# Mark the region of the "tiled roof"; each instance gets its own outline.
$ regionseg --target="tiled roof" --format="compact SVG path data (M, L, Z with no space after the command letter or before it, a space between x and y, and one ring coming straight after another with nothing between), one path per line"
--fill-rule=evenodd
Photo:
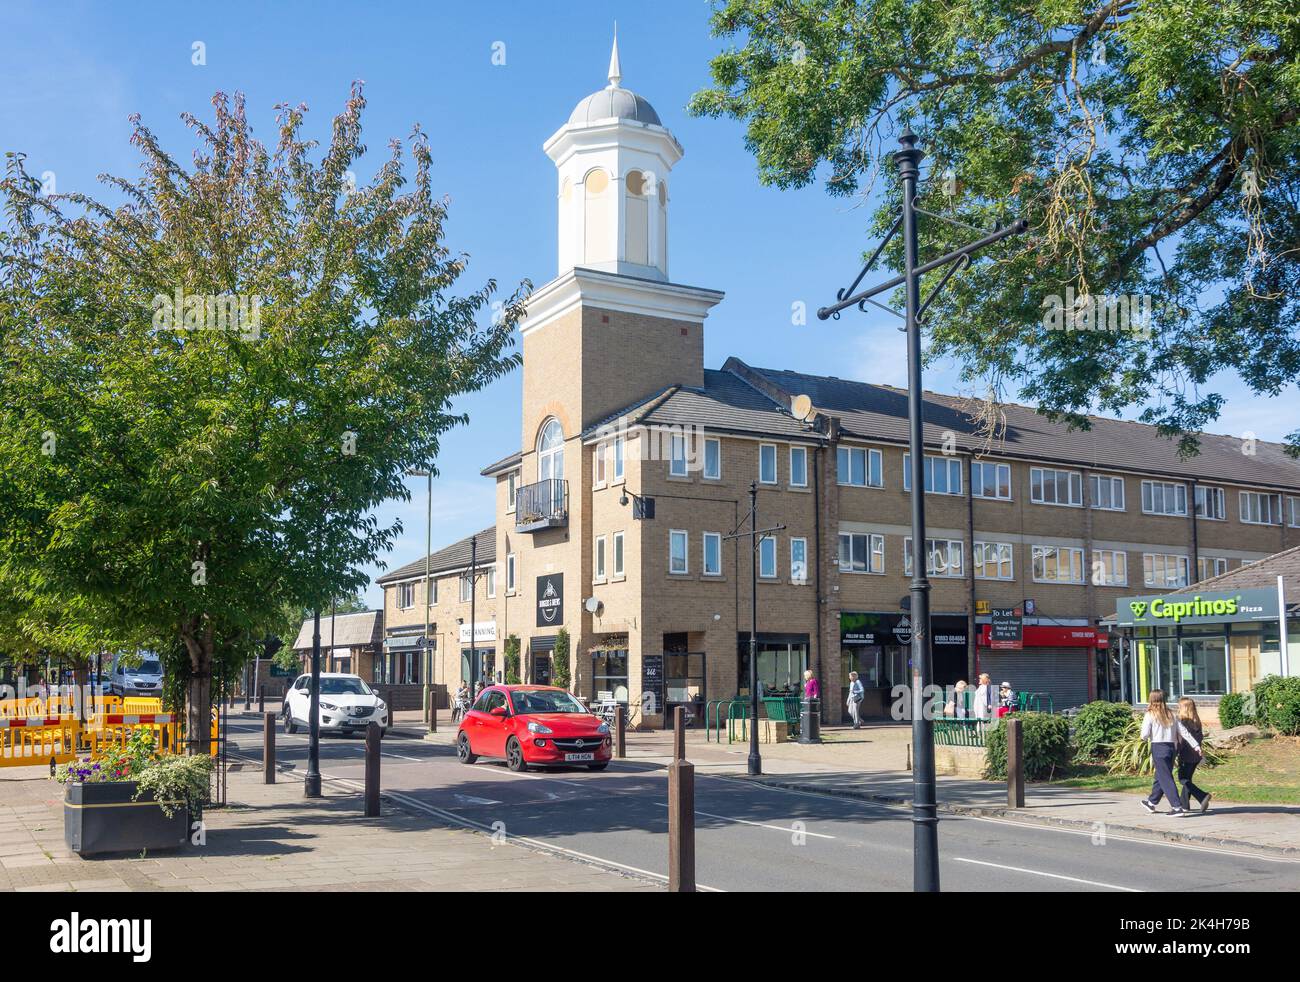
M320 620L321 647L328 649L332 643L334 647L360 647L380 643L382 636L382 612L378 610L339 614L333 618L323 614ZM308 650L312 648L314 619L307 619L303 623L293 649L298 650Z
M480 471L480 476L491 476L497 473L508 469L518 464L522 458L522 451L517 451L487 466Z
M471 543L473 536L469 536L429 555L429 573L434 574L467 567L470 563ZM480 567L494 566L496 553L496 531L494 525L477 533L477 562ZM426 568L425 557L421 557L376 579L376 583L382 585L400 580L424 576Z
M1284 577L1284 590L1289 609L1300 601L1300 545L1274 554L1226 573L1215 576L1171 592L1180 593L1259 588L1276 588L1278 574Z
M1200 454L1183 460L1177 455L1177 440L1162 435L1151 425L1089 415L1090 429L1071 429L1063 423L1053 423L1029 406L1001 403L1006 428L987 450L993 454L1103 469L1114 468L1181 477L1300 490L1300 461L1288 456L1281 444L1257 440L1253 455L1242 454L1242 440L1227 436L1199 433ZM840 417L845 434L903 443L907 441L907 394L905 389L785 371L755 368L750 370L786 391L789 395L808 394L817 410ZM924 396L924 442L939 446L946 430L955 434L959 450L983 450L986 444L970 412L977 403L955 396L926 392Z

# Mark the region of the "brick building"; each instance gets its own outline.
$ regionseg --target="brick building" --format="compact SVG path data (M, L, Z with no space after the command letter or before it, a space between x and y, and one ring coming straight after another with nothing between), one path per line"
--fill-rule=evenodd
M582 101L544 148L557 166L559 276L533 293L521 328L524 365L520 451L481 471L495 482L495 584L493 637L518 636L527 680L548 678L557 630L571 634L573 687L582 697L609 695L638 704L650 725L675 703L698 703L747 691L752 562L758 562L758 672L767 689L793 688L805 666L822 679L826 719L839 719L850 669L863 674L871 708L885 712L891 686L907 680L911 622L899 603L908 591L910 532L905 391L893 387L751 367L734 356L716 371L703 364L704 321L723 293L670 281L667 242L670 172L683 150L647 101L622 87L615 50L608 87ZM1300 465L1278 445L1205 435L1200 456L1185 460L1152 426L1101 418L1074 432L1016 404L1001 407L1004 422L989 436L978 423L979 406L949 395L925 394L928 510L935 674L940 685L987 671L1019 690L1045 692L1058 710L1108 692L1119 665L1100 622L1133 587L1171 588L1215 575L1300 543ZM758 482L759 527L784 525L752 558L748 542L726 538L746 517L750 482ZM993 608L1016 608L1024 615L1022 648L995 651L988 639ZM387 635L399 624L391 594L402 586L396 573L383 577ZM423 558L397 572L423 575Z

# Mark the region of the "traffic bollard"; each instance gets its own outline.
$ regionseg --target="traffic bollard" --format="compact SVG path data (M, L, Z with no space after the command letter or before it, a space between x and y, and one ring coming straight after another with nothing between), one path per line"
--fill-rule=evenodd
M1008 807L1023 808L1025 804L1023 764L1023 743L1022 720L1009 716L1006 720L1007 777L1007 793Z
M263 747L264 769L264 784L276 784L275 775L276 771L275 752L275 715L271 713L264 713Z
M669 812L669 892L695 892L694 791L694 766L685 760L684 707L676 707L674 713L674 755L668 768Z
M265 691L259 685L258 698L258 713L265 713Z
M626 755L625 749L626 729L626 709L620 702L615 709L615 727L614 756L622 760Z
M437 691L436 686L430 686L428 709L428 733L437 733ZM392 709L390 706L390 726L392 721Z
M372 721L367 725L365 752L365 817L380 817L380 763L381 729L376 722Z

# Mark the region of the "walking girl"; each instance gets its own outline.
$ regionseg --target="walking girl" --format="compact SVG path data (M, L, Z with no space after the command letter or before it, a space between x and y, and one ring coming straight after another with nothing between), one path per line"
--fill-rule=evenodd
M1180 740L1178 756L1179 765L1178 776L1182 784L1181 805L1183 809L1189 809L1191 798L1196 797L1202 814L1207 811L1210 803L1211 794L1198 787L1192 780L1195 771L1202 759L1199 749L1194 749L1186 740ZM1181 724L1195 739L1198 743L1203 741L1203 728L1194 699L1187 697L1181 697L1178 704L1178 717Z
M1140 733L1141 739L1149 741L1155 777L1149 797L1142 800L1143 808L1154 814L1162 797L1168 797L1171 807L1170 815L1182 817L1188 814L1182 806L1181 797L1174 779L1173 766L1178 744L1181 739L1199 754L1200 742L1167 706L1164 690L1157 689L1149 691L1148 708L1143 718Z

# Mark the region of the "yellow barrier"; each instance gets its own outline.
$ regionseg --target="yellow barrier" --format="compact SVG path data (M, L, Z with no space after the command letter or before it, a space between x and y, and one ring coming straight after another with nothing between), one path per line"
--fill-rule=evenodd
M80 722L74 717L46 719L40 725L0 728L0 766L48 766L52 757L56 763L65 763L74 759L77 753Z
M0 700L0 719L43 717L52 717L77 715L77 707L75 699L68 695L58 695L45 699L30 697ZM122 712L122 697L107 695L100 696L96 695L86 707L86 712L90 715L106 712Z
M48 766L52 757L57 764L71 761L80 753L89 753L91 757L98 757L110 746L125 747L134 732L145 728L153 733L156 751L161 754L176 754L184 751L184 722L160 712L133 712L100 714L84 725L74 716L45 718L35 717L0 719L0 766ZM219 748L217 720L214 716L211 726L210 754L215 757Z

